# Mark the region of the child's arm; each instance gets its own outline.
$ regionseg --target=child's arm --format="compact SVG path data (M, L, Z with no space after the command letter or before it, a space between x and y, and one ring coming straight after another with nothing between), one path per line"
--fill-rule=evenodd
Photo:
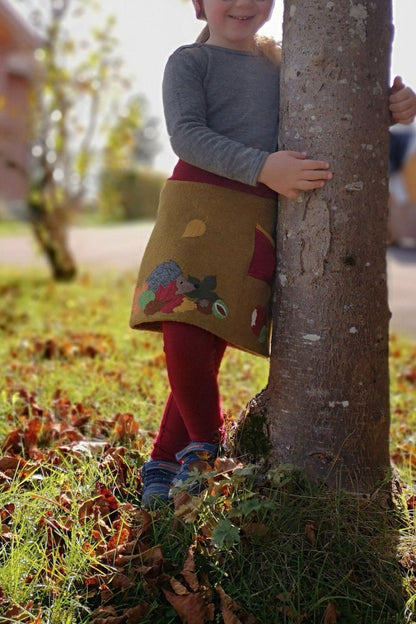
M292 200L297 199L302 191L307 191L322 188L326 181L330 180L333 176L329 169L329 162L312 160L306 159L306 153L302 152L286 151L279 151L269 155L266 160L260 172L258 181L263 183L278 193L283 195Z
M178 157L189 164L218 175L250 185L256 185L259 172L270 150L259 149L236 139L238 133L234 132L232 137L219 132L208 123L207 98L205 83L208 70L206 66L208 62L205 53L202 49L189 46L177 50L169 59L165 69L163 84L163 98L166 123L172 148ZM234 115L230 122L231 126L250 124L247 120L239 122L240 115ZM228 89L232 92L230 84Z
M416 113L416 96L412 89L404 84L401 77L397 76L394 80L389 99L389 107L392 117L394 123L410 124L414 121Z
M204 56L200 59L201 51L190 46L178 50L171 56L165 70L163 85L163 96L166 121L172 147L177 155L187 163L221 176L254 186L259 182L266 184L271 189L292 199L298 197L300 192L320 188L332 177L328 163L319 161L306 160L306 154L295 152L283 151L270 153L265 150L252 147L215 131L207 123L207 104L204 83L206 72Z

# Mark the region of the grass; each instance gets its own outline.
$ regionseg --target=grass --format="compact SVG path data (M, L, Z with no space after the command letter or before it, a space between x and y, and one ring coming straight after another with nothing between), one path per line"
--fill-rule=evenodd
M223 464L202 497L186 501L180 510L166 509L150 514L139 507L139 469L150 448L168 391L160 336L132 331L127 326L134 274L82 275L74 284L55 284L44 274L0 272L0 377L0 515L2 527L0 542L0 621L40 624L109 624L137 622L163 624L218 622L277 624L404 624L416 621L416 543L413 517L414 497L416 345L391 337L391 396L392 408L391 453L405 485L393 509L383 509L376 501L354 498L310 484L288 466L281 466L265 475L255 467ZM267 361L229 349L221 371L221 387L229 422L235 421L247 401L267 383Z
M21 221L10 220L4 219L0 219L0 237L26 235L30 232L30 228L29 224Z

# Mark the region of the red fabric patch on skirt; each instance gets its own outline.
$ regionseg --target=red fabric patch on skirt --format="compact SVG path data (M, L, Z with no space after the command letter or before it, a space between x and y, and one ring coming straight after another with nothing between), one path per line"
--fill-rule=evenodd
M248 272L248 275L257 279L262 280L272 286L276 266L275 247L267 235L256 226L255 234L254 249Z

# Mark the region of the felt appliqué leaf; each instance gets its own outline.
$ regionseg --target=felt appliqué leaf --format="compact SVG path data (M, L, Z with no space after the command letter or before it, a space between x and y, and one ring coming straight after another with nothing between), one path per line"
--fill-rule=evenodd
M185 228L183 235L182 233L182 238L186 238L199 237L203 235L206 231L206 224L202 220L198 219L194 219L189 221Z

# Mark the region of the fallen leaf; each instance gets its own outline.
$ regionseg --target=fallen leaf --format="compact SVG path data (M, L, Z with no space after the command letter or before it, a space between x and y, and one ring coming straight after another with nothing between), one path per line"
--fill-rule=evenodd
M340 614L340 613L336 608L333 602L330 601L327 606L324 618L324 624L337 624L337 619Z
M317 526L316 522L311 522L305 526L305 532L306 538L311 545L314 546L316 545L316 535L318 527Z
M126 624L137 624L143 616L144 617L149 609L149 606L145 601L134 607L126 610L124 614L127 617Z
M161 548L159 545L144 549L141 553L141 557L142 561L148 565L152 565L153 566L157 564L161 565L163 562L163 556Z
M122 616L111 616L99 618L95 618L89 623L92 624L125 624L126 620L125 615L120 615Z
M263 523L253 522L250 522L242 524L241 529L245 537L250 536L248 537L262 538L266 537L269 533L270 529L267 525Z
M221 613L225 624L258 624L258 620L253 615L246 612L228 595L224 591L221 586L217 586L216 588L218 595L219 593L221 608Z
M172 577L170 579L170 583L171 587L175 593L175 594L179 596L183 596L189 594L190 592L181 582L176 579Z
M115 422L114 435L117 441L125 441L134 440L137 438L139 431L139 424L135 419L133 414L129 413L118 413L115 417Z
M242 468L243 464L230 457L217 457L214 463L214 469L222 474L229 473L233 473L234 471Z
M9 542L13 540L14 536L13 532L9 529L11 528L4 524L1 524L1 529L0 538L5 541Z
M9 456L7 455L0 458L0 471L4 472L9 471L15 471L25 466L26 462L22 457Z
M293 608L288 605L286 605L282 607L278 607L278 611L296 622L296 624L300 624L305 621L306 615L307 614L301 614Z
M416 495L412 495L407 499L406 504L407 502L407 508L412 510L415 509L416 503Z
M185 595L177 595L163 588L163 593L168 601L173 607L181 619L184 624L205 624L212 621L214 618L214 607L213 603L206 603L203 596L199 593L189 593Z
M198 515L201 506L203 502L202 498L196 497L192 497L185 491L181 491L174 495L174 505L175 513L174 511L175 518L180 519L184 522L189 524L195 521Z
M117 573L111 578L110 585L111 589L116 589L121 591L125 591L135 585L133 581L127 577L124 573Z
M186 560L181 574L189 587L194 592L198 591L200 586L197 575L195 572L195 560L194 562L195 545L191 545L188 551Z
M107 606L101 606L93 612L92 617L93 615L94 619L98 616L113 617L117 615L116 611L114 606L109 605L105 605Z

